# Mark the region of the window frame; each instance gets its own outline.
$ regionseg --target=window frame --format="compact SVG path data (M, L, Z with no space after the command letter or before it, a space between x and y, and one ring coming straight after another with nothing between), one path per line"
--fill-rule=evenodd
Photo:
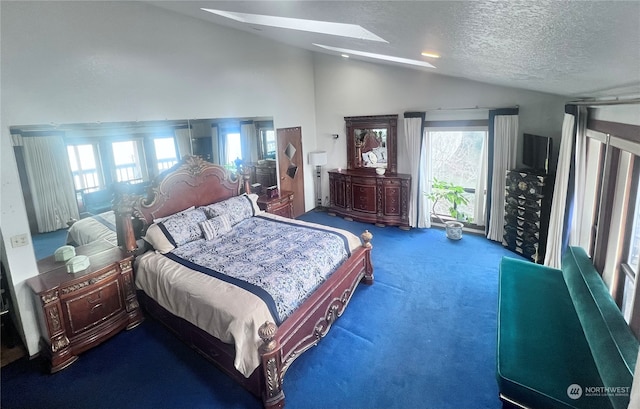
M168 134L166 135L157 135L150 137L151 141L150 145L153 147L153 153L155 166L153 170L159 174L169 169L179 162L179 158L178 147L176 137L173 135ZM173 141L174 151L174 157L167 159L159 159L158 156L155 141L159 139L170 139Z
M630 312L628 323L636 338L640 339L640 287L638 283L638 273L633 272L626 262L628 257L632 229L628 228L633 222L640 179L640 126L597 120L588 118L586 136L601 141L604 145L601 154L599 180L600 187L594 216L595 220L593 228L593 264L609 288L610 293L623 314ZM625 311L624 298L626 283L634 286L631 290L632 298L630 305L631 311ZM615 218L614 212L622 210L622 215L616 226L612 226L612 222ZM626 171L619 169L625 162L629 163L629 159L624 159L625 155L630 155L631 159ZM615 202L622 206L617 210L613 208ZM619 230L612 232L612 228L620 226ZM625 188L620 188L626 183Z
M76 140L74 141L66 141L67 153L67 160L70 160L69 155L69 148L72 148L79 170L75 171L71 168L71 172L75 190L77 192L90 192L104 189L106 185L102 168L102 163L100 153L99 142L80 141ZM94 162L96 166L94 169L83 169L78 148L80 146L84 146L88 145L92 147ZM97 186L88 186L86 183L86 173L95 173L95 179L98 181ZM78 177L82 186L76 186L76 177ZM71 163L69 163L70 169L71 167Z
M244 160L244 154L242 151L242 136L241 129L239 124L218 124L218 156L220 165L229 170L234 171L236 170L235 159L228 159L228 135L233 134L239 135L240 149L241 155L239 160ZM221 149L222 146L225 149Z
M136 137L128 137L126 138L117 138L109 139L108 143L111 150L111 170L112 180L117 183L125 182L132 183L139 183L149 181L149 173L147 165L147 156L145 147L144 138ZM124 165L116 165L113 143L132 142L134 145L134 151L137 161L133 164L139 167L139 177L131 179L120 180L118 176L119 167L126 166Z
M425 137L428 137L429 132L451 132L480 131L485 132L485 136L483 150L484 154L487 155L489 126L488 120L438 120L436 121L425 121L424 126ZM473 221L471 222L463 222L466 227L476 230L484 231L485 225L478 225ZM475 187L471 188L464 188L465 192L470 194L475 195L476 191ZM487 204L487 187L486 187L483 195L485 208ZM438 219L431 213L431 209L429 209L432 223L437 223ZM441 215L445 219L450 218L450 215ZM429 157L431 153L427 151ZM428 156L427 160L431 160Z

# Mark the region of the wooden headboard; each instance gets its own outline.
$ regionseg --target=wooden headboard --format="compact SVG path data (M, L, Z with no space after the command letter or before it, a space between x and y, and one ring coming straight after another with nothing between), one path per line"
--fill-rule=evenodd
M198 207L221 201L240 194L243 190L250 194L250 185L249 176L245 174L241 178L221 166L207 162L197 156L185 156L177 165L159 175L152 183L149 189L148 197L137 197L125 195L117 199L114 209L116 213L118 243L124 246L125 250L132 252L136 249L135 239L136 235L133 228L132 217L141 220L145 226L151 225L155 219L171 215L193 206Z

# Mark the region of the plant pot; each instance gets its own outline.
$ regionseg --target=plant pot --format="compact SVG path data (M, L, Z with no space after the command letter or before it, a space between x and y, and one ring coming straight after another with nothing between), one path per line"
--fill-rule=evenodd
M463 223L462 223L458 221L446 221L445 224L446 234L447 238L451 239L452 240L460 240L462 237L462 233Z

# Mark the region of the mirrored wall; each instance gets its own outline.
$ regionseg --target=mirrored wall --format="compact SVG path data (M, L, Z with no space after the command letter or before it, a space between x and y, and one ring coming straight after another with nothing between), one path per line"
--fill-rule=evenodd
M10 130L32 236L64 229L77 220L110 212L114 190L123 188L133 193L143 194L151 180L177 163L182 156L194 154L233 170L241 164L252 170L252 183L276 184L275 148L276 142L272 117L257 118L193 119L156 121L11 126Z

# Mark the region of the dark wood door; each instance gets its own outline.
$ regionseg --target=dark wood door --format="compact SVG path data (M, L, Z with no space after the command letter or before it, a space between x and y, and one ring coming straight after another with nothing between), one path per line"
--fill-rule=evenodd
M279 187L280 191L291 191L294 193L293 202L293 219L305 213L304 188L304 178L303 171L304 165L302 151L302 142L301 127L287 128L277 129L278 168L279 172Z

